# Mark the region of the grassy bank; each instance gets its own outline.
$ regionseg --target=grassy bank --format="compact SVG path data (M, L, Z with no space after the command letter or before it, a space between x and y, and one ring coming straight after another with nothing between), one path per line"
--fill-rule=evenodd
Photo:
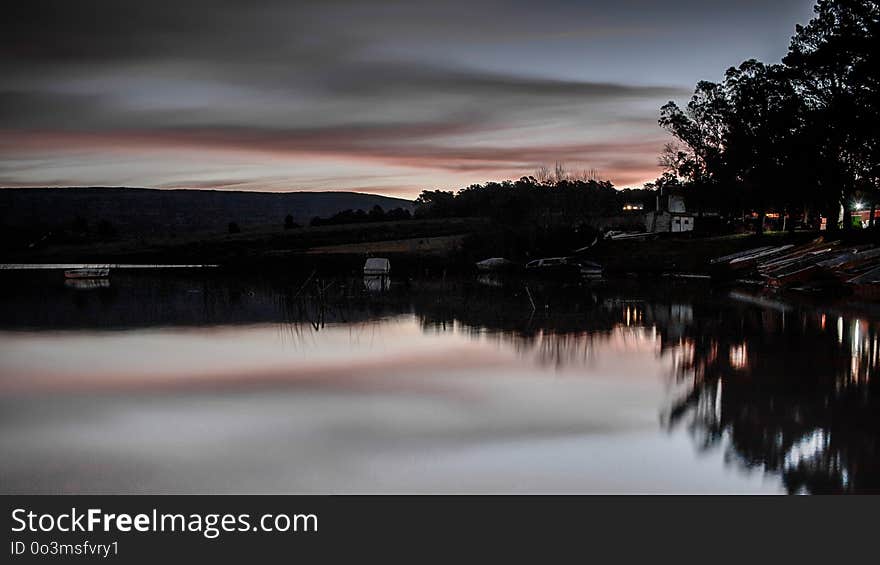
M54 243L3 249L2 262L162 263L213 263L227 265L284 262L304 254L329 254L337 256L384 252L411 254L449 255L464 235L475 231L481 220L466 218L417 220L299 228L286 230L275 226L246 229L239 233L204 233L173 236L163 235L144 237L86 241L71 243Z
M650 240L618 240L602 241L586 254L589 258L602 264L609 273L624 274L631 273L643 275L672 272L695 273L706 272L709 261L714 258L760 246L804 243L817 237L817 232L773 232L758 236L747 234L739 234L711 237L699 237L688 235L668 235Z
M571 254L594 236L574 230L539 231L523 226L502 226L481 218L443 218L299 228L285 230L275 226L248 229L239 233L205 233L174 237L161 236L43 245L5 250L1 262L72 263L216 263L232 271L299 272L316 270L328 274L348 274L360 272L365 256L388 256L397 275L419 275L442 276L446 274L474 272L474 262L493 256L503 256L521 263L539 257ZM747 234L701 237L690 234L663 234L653 239L637 240L603 240L585 253L585 257L602 264L608 274L650 276L671 272L704 273L712 258L759 246L806 242L818 236L818 232L774 233L758 236ZM846 238L874 238L874 234L864 230L840 236Z

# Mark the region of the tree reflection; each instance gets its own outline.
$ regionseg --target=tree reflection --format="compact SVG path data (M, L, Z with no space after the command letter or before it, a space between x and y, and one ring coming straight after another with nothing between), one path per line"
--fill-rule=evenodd
M675 358L675 378L684 386L686 393L674 403L666 417L669 426L684 425L691 431L701 449L722 448L728 462L779 474L790 493L880 492L880 417L877 400L878 331L880 325L846 314L818 313L811 309L776 310L752 306L730 306L716 309L716 315L698 315L682 337L665 340L664 346Z
M361 280L268 280L224 276L138 274L115 276L111 287L84 292L64 287L62 278L45 275L39 285L30 279L13 280L3 288L0 330L114 330L143 327L278 323L290 343L311 339L327 324L343 324L366 329L392 316L415 316L424 332L452 331L483 340L498 340L545 366L574 367L592 363L608 339L650 340L672 360L674 380L682 392L664 413L664 424L689 430L700 449L723 449L728 463L780 475L789 492L880 492L880 406L877 375L880 347L880 317L776 302L767 297L638 282L616 282L603 288L539 286L532 282L487 286L468 281L400 281L387 292L368 292Z
M600 306L596 295L581 288L531 286L529 291L536 302L536 309L532 309L523 283L506 287L490 287L483 285L461 285L443 292L423 292L412 295L414 309L425 331L455 331L472 337L509 344L522 355L532 357L541 365L560 367L590 363L599 344L608 340L619 322L619 315Z

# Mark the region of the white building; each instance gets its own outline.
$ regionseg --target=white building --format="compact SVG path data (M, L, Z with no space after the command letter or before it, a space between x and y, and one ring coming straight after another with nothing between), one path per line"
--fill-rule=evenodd
M646 230L650 232L669 232L673 233L693 231L694 227L694 216L686 212L684 196L667 189L666 193L661 189L657 197L657 203L656 210L646 214L645 220Z

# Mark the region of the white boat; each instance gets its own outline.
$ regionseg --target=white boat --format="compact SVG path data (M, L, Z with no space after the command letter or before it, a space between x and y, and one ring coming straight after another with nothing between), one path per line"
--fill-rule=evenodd
M533 260L527 263L525 267L528 270L556 270L562 268L567 268L571 266L566 257L551 257L549 258L544 258Z
M368 258L365 263L363 270L363 275L368 276L389 275L391 270L390 265L390 261L386 258Z
M94 266L90 267L86 267L64 270L64 277L67 279L92 279L105 278L109 277L110 271L109 266Z
M497 257L496 257L483 260L476 263L477 269L482 272L488 272L506 270L512 269L517 266L516 263L505 258Z

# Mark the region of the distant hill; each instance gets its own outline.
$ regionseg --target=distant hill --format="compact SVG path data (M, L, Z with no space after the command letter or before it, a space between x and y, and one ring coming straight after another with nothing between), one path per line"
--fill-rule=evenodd
M375 195L351 192L297 192L281 193L180 189L175 190L135 188L72 188L0 188L0 227L33 231L69 228L75 222L85 220L91 226L108 221L120 235L187 233L206 231L225 231L230 222L235 222L242 227L273 224L281 226L289 213L296 223L306 225L314 216L327 217L346 209L368 210L377 204L387 211L396 208L413 209L413 201Z

